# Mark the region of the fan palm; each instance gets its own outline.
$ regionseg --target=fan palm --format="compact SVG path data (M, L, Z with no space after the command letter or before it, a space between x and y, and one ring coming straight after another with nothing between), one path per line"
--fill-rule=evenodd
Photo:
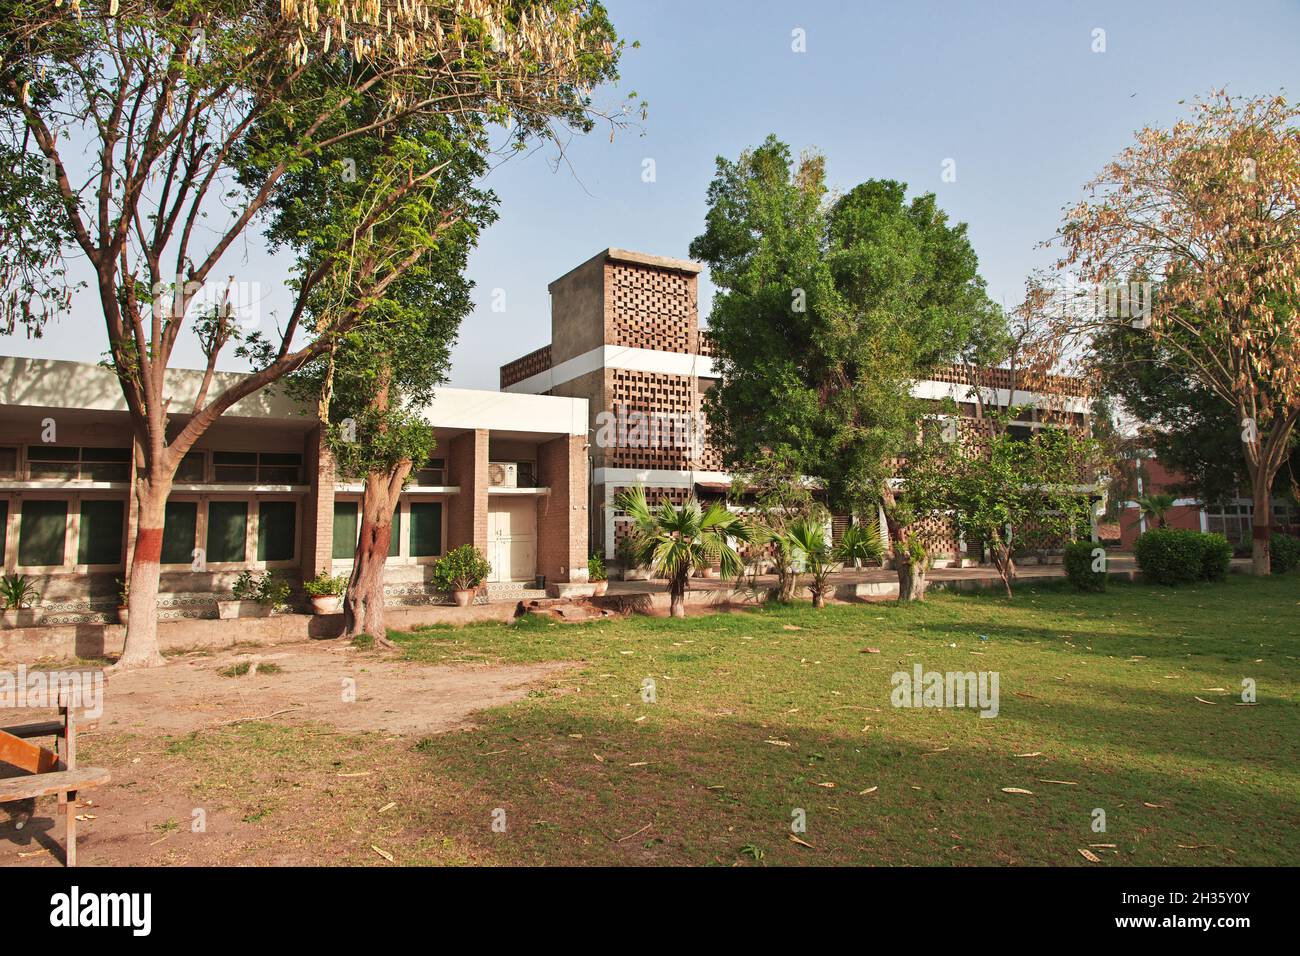
M845 564L852 564L856 567L866 564L879 562L883 559L884 551L878 522L873 521L865 525L855 524L846 529L835 552L835 556Z
M632 518L628 548L635 562L669 579L670 612L673 617L685 617L684 597L688 580L693 570L719 564L723 577L737 577L743 569L743 562L731 542L748 540L749 530L743 520L719 502L711 503L706 510L693 496L677 509L666 497L658 507L652 508L647 501L644 488L637 486L619 495L617 505Z
M1136 499L1142 514L1153 520L1159 528L1167 528L1166 514L1174 506L1175 498L1171 495L1162 493L1142 496Z
M839 566L827 542L824 527L816 522L803 518L793 522L784 534L797 571L808 575L810 580L806 585L811 594L813 607L824 607L826 594L831 590L830 576Z

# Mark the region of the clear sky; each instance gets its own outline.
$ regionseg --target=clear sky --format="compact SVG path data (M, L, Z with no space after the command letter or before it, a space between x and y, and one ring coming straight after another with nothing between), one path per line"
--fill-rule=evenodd
M1145 124L1169 125L1185 109L1177 102L1224 87L1237 94L1285 92L1293 102L1300 96L1300 0L1072 2L1064 0L919 0L839 2L804 0L607 0L619 33L642 44L625 56L619 88L596 94L612 105L633 89L650 103L643 129L593 135L571 143L558 170L545 152L509 161L488 182L501 198L500 216L470 260L477 308L462 326L450 384L495 389L498 365L550 341L548 282L609 246L683 258L701 227L716 155L732 157L774 132L796 150L811 146L826 154L830 181L843 190L871 177L899 179L914 193L933 191L953 219L966 222L993 298L1013 306L1031 269L1052 259L1035 245L1052 235L1063 207L1079 197L1081 186ZM93 295L83 292L83 301L40 341L0 340L2 352L93 360L105 350L105 332ZM284 314L281 265L251 235L219 273L236 272L268 288L266 308ZM944 161L955 160L956 182L942 181ZM804 30L806 53L792 50L794 30ZM494 290L504 290L504 312L492 311ZM654 182L642 180L645 159L654 159ZM711 288L702 284L701 313L706 319ZM1104 30L1105 52L1093 52L1097 29Z

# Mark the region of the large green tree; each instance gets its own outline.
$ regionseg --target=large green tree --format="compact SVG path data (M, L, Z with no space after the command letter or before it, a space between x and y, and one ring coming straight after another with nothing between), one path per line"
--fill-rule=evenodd
M807 153L796 161L788 147L773 136L733 161L720 157L709 190L705 232L693 241L690 254L707 263L717 289L707 331L722 379L706 398L711 438L733 467L770 452L824 481L833 506L857 511L883 502L902 596L910 595L917 546L912 540L918 512L899 508L892 478L896 458L915 443L924 406L911 397L911 381L969 351L976 341L994 339L1005 318L987 296L964 224L951 224L931 193L907 199L904 183L870 180L835 198L828 193L823 157Z
M437 165L419 169L402 136L386 141L402 152L389 157L368 203L351 205L352 220L332 223L338 240L295 277L295 305L280 327L242 345L254 360L252 373L227 386L214 377L222 351L240 338L225 310L200 325L191 313L197 296L291 173L305 172L340 145L437 117L452 117L473 135L493 122L508 129L517 143L563 128L586 130L593 123L589 89L615 76L621 47L603 6L593 0L360 0L238 3L233 0L87 0L70 4L13 0L0 7L0 132L7 146L40 160L57 190L61 220L58 253L84 255L105 322L110 360L123 390L135 435L137 531L130 574L130 623L120 666L160 663L155 616L164 509L179 462L214 422L235 403L303 367L373 316L371 308L430 248L419 228L384 228L397 220L414 224L437 198ZM175 401L166 380L174 349L183 335L196 333L208 359L197 393ZM36 218L5 202L4 249L42 250L29 228ZM354 305L330 311L327 322L312 324L311 299L326 289L346 290ZM32 301L30 268L0 273L23 301ZM236 168L251 162L262 174L236 181ZM38 325L49 312L27 308L20 318Z

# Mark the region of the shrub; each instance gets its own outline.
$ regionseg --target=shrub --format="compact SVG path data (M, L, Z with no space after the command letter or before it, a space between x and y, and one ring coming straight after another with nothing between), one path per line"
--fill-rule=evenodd
M433 583L442 591L469 590L477 588L484 582L491 572L491 567L479 550L472 545L466 544L452 550L435 564L432 574Z
M1226 578L1233 548L1223 535L1178 529L1155 529L1139 536L1135 546L1135 557L1145 578L1155 583L1175 585L1202 580L1218 581Z
M273 572L257 577L251 571L245 570L239 574L232 587L232 598L237 601L254 601L271 605L277 608L284 607L293 589L284 578Z
M1103 570L1099 571L1093 569L1098 556L1094 553L1102 550L1101 545L1095 542L1087 541L1071 543L1066 546L1063 561L1068 580L1079 591L1101 591L1105 589L1107 576L1102 563Z
M348 579L343 576L330 576L323 571L314 578L303 583L303 591L309 597L337 596L343 594L347 587Z
M607 580L607 570L602 556L598 553L594 553L589 557L588 564L588 577L591 582L599 582Z
M1202 579L1210 581L1221 581L1227 578L1233 553L1233 546L1224 535L1217 533L1204 533L1199 535L1203 549L1202 558Z
M4 574L0 582L0 608L7 610L22 610L27 609L40 600L41 595L28 576L15 573Z
M1300 538L1284 534L1275 534L1270 537L1271 573L1276 574L1285 574L1300 566Z

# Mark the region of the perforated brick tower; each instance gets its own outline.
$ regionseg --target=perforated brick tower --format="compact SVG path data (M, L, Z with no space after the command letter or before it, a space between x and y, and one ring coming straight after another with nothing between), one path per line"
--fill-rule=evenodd
M590 412L589 451L591 478L591 546L614 558L619 525L614 500L623 487L644 484L653 503L666 496L678 504L693 492L705 496L722 493L731 479L720 470L720 460L703 439L701 397L717 377L701 339L698 312L698 277L701 267L693 262L609 248L551 283L552 344L501 367L501 389L588 399Z

